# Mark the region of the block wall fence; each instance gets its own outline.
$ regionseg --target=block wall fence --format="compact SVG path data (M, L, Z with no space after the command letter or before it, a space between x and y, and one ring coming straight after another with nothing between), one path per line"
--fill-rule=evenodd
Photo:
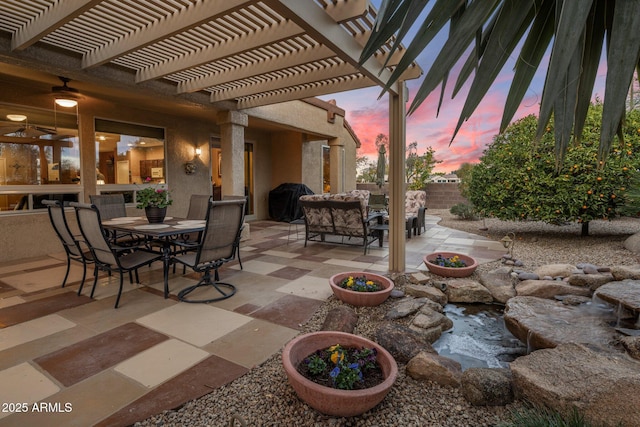
M457 183L430 183L425 186L425 188L427 199L426 205L428 209L449 209L453 206L459 203L468 203L467 199L461 196ZM363 189L371 191L373 193L378 193L382 192L388 195L388 185L385 184L380 190L375 183L357 183L357 189Z

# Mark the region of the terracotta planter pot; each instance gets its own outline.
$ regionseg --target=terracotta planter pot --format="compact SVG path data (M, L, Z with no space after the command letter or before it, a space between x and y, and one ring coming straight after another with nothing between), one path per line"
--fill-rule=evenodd
M376 306L386 301L394 287L394 283L386 277L368 272L347 272L334 275L329 280L331 288L335 296L345 303L357 306ZM380 283L383 289L375 292L362 292L354 291L340 287L338 283L350 276L357 277L362 276Z
M397 364L389 352L376 343L362 337L348 333L333 331L321 331L298 336L285 345L282 355L282 362L290 383L299 398L318 411L324 414L335 416L347 417L359 415L373 408L384 399L395 381L398 373ZM297 372L296 368L306 357L318 350L327 348L338 343L343 347L373 348L377 350L377 361L382 369L385 380L376 386L360 390L343 390L323 386L312 381Z
M476 269L478 265L477 261L472 257L462 254L450 252L439 252L426 255L423 260L429 271L440 276L458 278L470 276ZM435 260L438 254L445 258L449 258L457 255L462 260L466 263L466 267L455 268L453 267L444 267L430 262L429 260Z

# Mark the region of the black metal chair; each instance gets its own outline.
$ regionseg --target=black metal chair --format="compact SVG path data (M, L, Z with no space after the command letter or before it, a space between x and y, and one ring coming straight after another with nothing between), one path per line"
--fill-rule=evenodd
M119 289L114 308L118 308L119 303L123 288L123 272L135 272L136 283L139 283L138 268L150 264L155 261L161 260L162 254L139 248L124 247L111 244L101 224L101 215L96 205L73 202L69 205L75 207L79 227L86 242L91 251L96 267L94 274L94 281L90 297L93 298L98 278L98 270L119 273ZM83 290L81 285L79 293Z
M83 247L85 244L80 235L74 235L69 226L64 211L64 207L61 201L57 200L42 200L42 203L47 207L49 216L51 223L63 246L67 257L67 266L61 288L65 286L70 272L71 261L75 261L81 263L83 268L83 274L78 295L79 295L86 277L87 264L94 264L93 256L88 247Z
M203 276L198 283L182 290L178 294L178 298L182 301L192 303L205 303L222 300L230 297L236 293L236 288L232 284L220 282L218 269L224 264L234 260L237 250L240 233L244 218L245 199L237 200L210 201L207 213L205 230L203 231L196 251L185 254L177 254L172 257L172 262L180 263L198 272L204 272ZM210 286L217 290L222 296L212 298L196 299L188 299L189 294L199 288ZM214 270L214 281L211 280L211 270Z

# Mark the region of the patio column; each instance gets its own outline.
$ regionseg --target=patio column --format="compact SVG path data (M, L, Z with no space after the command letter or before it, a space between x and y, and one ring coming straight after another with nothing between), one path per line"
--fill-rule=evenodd
M339 193L344 191L344 142L338 138L329 140L330 152L330 177L331 193Z
M221 132L221 149L222 153L221 164L222 186L222 196L228 195L245 196L244 187L245 183L244 174L244 130L248 125L248 115L237 111L223 111L218 114L218 122Z
M389 163L390 167L389 174L389 191L390 195L389 206L389 272L404 272L406 267L405 250L405 194L406 190L405 175L405 151L406 129L406 112L405 108L406 96L406 84L402 82L398 84L399 90L397 95L389 91Z

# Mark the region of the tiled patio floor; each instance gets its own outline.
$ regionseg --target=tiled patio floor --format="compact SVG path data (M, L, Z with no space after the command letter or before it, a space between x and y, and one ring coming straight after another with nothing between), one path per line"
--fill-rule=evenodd
M221 269L221 279L237 286L237 294L226 300L206 305L181 303L174 297L178 291L197 280L197 274L179 271L170 277L171 298L163 299L161 264L140 270L141 285L126 284L119 309L113 308L118 278L101 277L94 299L76 296L82 269L74 264L67 286L59 288L65 269L64 254L0 265L0 403L0 426L125 426L204 394L233 380L267 359L298 333L299 328L331 294L327 279L338 272L353 270L387 272L389 249L375 245L366 256L361 248L310 242L305 249L303 237L284 223L257 221L251 223L251 239L242 243L241 254L243 269L236 262ZM505 252L499 242L437 226L437 218L427 217L427 231L406 241L407 271L423 270L422 255L436 251L456 251L472 255L481 262L498 259ZM83 293L89 294L91 282L89 278Z

